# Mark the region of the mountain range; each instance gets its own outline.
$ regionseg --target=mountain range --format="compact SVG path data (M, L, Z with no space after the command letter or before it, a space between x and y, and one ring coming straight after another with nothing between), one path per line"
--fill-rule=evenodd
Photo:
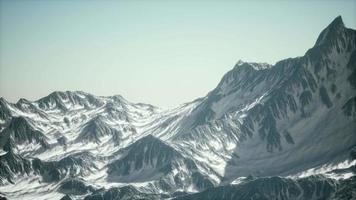
M356 199L356 31L345 27L340 15L321 32L314 45L304 56L282 60L273 65L261 63L239 61L232 69L224 75L218 85L205 96L171 109L166 110L147 104L130 102L120 95L102 97L79 91L54 92L36 101L21 99L13 104L0 97L0 199L79 199L92 200L131 199L326 199Z

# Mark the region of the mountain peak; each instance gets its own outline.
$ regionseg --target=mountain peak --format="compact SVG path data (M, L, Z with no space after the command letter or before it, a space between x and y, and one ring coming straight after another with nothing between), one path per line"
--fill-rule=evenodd
M24 98L21 98L15 103L19 105L22 104L28 104L32 103L28 100Z
M0 108L3 107L7 107L8 103L5 98L1 97L0 98Z
M47 96L40 99L36 101L41 109L46 109L44 110L53 109L58 109L62 111L67 111L73 107L73 106L78 105L83 106L87 108L94 107L99 107L103 105L104 101L99 97L80 91L56 91L54 92L53 92Z
M94 95L81 91L55 91L51 93L46 97L53 98L59 98L61 99L71 97L78 96L87 97L94 96ZM44 98L46 98L45 96Z
M339 26L344 26L344 25L341 15L338 16L332 21L330 25L333 25L336 26L334 25Z
M19 117L13 117L10 123L9 127L22 126L22 125L25 126L30 127L29 123L28 122L25 117L21 116L17 116Z
M150 134L148 135L147 135L141 138L139 141L141 141L145 143L147 142L148 143L154 142L163 143L163 141L156 137Z
M269 67L273 66L267 63L263 63L251 62L245 62L241 60L240 60L236 63L235 68L239 68L244 67L251 68L255 70L261 70L271 68Z
M317 40L315 46L318 46L327 42L338 36L340 33L345 27L341 16L339 15L322 31Z

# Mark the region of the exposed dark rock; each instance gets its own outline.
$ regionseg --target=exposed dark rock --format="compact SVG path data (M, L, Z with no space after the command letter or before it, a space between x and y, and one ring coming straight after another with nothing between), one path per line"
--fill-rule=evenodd
M78 179L68 179L70 180L65 180L65 181L61 183L60 188L59 186L58 191L64 194L79 195L84 195L92 192L96 190L91 186L86 185L82 180Z

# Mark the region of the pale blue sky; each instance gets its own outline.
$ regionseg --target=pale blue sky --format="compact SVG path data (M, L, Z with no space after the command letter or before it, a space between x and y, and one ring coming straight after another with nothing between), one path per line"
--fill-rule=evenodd
M0 95L15 103L20 97L35 100L55 90L81 90L98 95L108 95L121 94L130 101L150 103L162 107L172 107L205 95L216 86L221 78L238 60L273 63L284 58L301 56L314 44L319 34L336 16L341 15L347 27L356 28L356 1L347 0L329 1L221 1L80 1L60 0L6 1L0 0Z

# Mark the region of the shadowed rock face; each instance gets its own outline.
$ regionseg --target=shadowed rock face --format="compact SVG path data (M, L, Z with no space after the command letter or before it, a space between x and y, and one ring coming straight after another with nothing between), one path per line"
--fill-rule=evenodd
M70 180L65 180L65 181L61 183L60 188L59 186L58 191L65 194L80 195L84 195L94 191L94 188L90 186L87 186L82 180L76 179L68 179Z
M59 200L72 200L71 196L70 195L66 195L64 196Z
M11 117L11 112L8 107L8 103L4 98L0 97L0 119L5 122L0 124L0 128L1 128L5 127L6 125L6 121L8 121ZM1 132L2 129L0 129Z
M43 161L37 158L33 159L26 159L21 156L16 154L12 151L10 151L0 157L0 184L8 182L14 183L14 177L28 175L32 173L37 174L41 176L43 182L57 182L61 180L66 177L73 177L84 176L88 174L93 170L98 169L93 162L96 158L94 156L86 152L70 155L58 161Z
M119 159L114 161L108 165L108 181L117 182L138 182L153 181L153 184L158 186L164 190L168 191L173 190L180 185L193 185L198 188L208 188L214 186L214 183L207 177L200 173L197 166L193 160L185 158L176 150L156 137L149 135L144 137L120 152L123 156ZM173 173L175 171L178 173Z
M146 167L149 167L153 169L157 170L157 172L164 172L174 162L184 158L174 149L159 139L153 136L149 135L132 144L124 153L124 156L118 160L110 164L108 173L114 175L130 175L130 171L140 171Z
M275 177L269 178L260 178L253 180L247 180L246 182L236 185L223 186L206 190L206 191L197 194L187 195L175 198L180 200L187 199L195 199L199 200L202 199L206 200L213 199L229 200L250 199L254 200L281 199L324 199L354 199L356 196L352 191L356 181L355 177L347 180L342 180L338 181L320 176L312 176L307 178L303 178L295 180L286 178Z
M119 144L119 140L121 136L121 133L117 130L109 126L103 121L102 117L98 116L86 123L83 128L76 140L78 142L92 142L99 143L101 142L101 138L107 135L108 135L112 136L112 140L116 143Z
M124 199L131 199L135 200L142 199L153 199L151 200L157 199L161 199L169 197L170 196L165 195L153 194L149 194L140 192L136 189L132 187L128 186L120 188L112 188L108 190L98 190L96 191L92 194L85 197L85 200L103 200Z
M96 158L88 152L82 152L80 153L73 154L61 159L58 161L42 161L36 158L32 161L32 165L35 172L39 173L41 175L44 182L56 182L61 180L66 177L80 177L80 176L84 177L89 174L93 170L98 169L93 162Z
M13 180L15 176L29 174L32 170L31 166L31 162L25 159L11 151L10 151L5 154L1 156L0 157L0 185L7 182L14 183Z
M43 147L44 148L49 148L49 144L48 144L46 136L41 132L33 128L24 117L13 117L8 127L1 132L0 137L0 145L4 150L8 151L18 144L29 143L37 143Z

